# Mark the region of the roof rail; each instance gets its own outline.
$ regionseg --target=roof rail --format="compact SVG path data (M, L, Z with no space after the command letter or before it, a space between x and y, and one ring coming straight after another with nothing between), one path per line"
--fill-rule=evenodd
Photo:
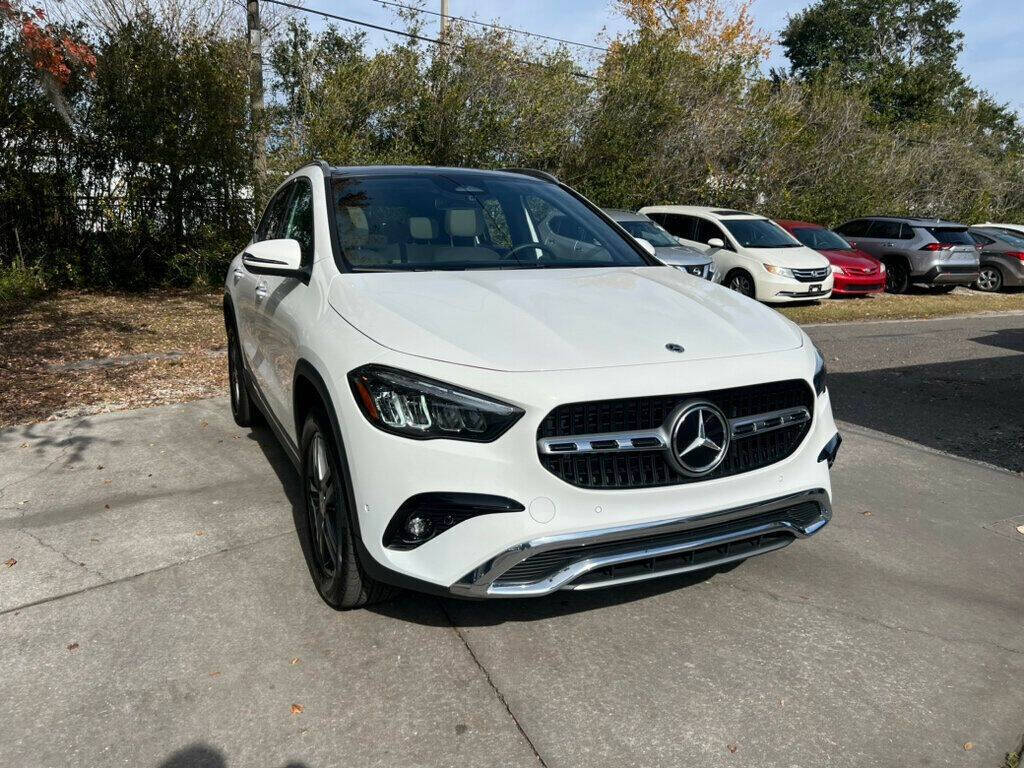
M500 168L501 171L520 174L529 176L556 184L560 183L558 179L552 174L541 170L528 168Z

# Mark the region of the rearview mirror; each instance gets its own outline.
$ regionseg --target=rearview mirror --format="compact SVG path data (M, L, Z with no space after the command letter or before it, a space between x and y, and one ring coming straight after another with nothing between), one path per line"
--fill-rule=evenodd
M639 238L635 238L637 241L649 255L654 256L656 255L656 250L653 244L644 238L637 237Z
M242 265L249 271L255 274L289 277L302 277L305 273L301 264L301 247L298 241L291 239L272 239L249 244L242 255Z
M724 248L725 244L723 240L719 238L712 238L707 241L708 245L713 248Z

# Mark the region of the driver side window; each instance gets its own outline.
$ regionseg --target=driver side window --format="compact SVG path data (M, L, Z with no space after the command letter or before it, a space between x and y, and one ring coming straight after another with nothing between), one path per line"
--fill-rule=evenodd
M289 184L278 192L267 206L262 219L253 239L256 242L283 237L284 226L288 209L287 205L295 184Z
M714 223L705 219L699 218L697 224L695 240L704 244L708 244L709 240L716 238L722 240L726 249L732 249L730 242L720 228Z

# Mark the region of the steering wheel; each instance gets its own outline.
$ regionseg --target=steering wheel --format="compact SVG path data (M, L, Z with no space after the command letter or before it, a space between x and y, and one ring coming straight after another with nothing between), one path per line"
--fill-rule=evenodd
M538 242L536 243L524 243L514 247L506 254L499 259L502 261L508 261L513 260L522 262L515 255L521 251L531 249L539 249L544 253L548 254L552 259L559 259L559 254L546 244Z

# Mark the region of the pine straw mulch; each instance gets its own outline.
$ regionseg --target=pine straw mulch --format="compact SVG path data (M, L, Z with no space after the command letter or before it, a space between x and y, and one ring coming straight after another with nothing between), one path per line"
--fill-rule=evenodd
M228 391L221 294L167 291L143 295L61 291L45 296L21 307L0 309L0 427L61 417L143 407L208 397Z

